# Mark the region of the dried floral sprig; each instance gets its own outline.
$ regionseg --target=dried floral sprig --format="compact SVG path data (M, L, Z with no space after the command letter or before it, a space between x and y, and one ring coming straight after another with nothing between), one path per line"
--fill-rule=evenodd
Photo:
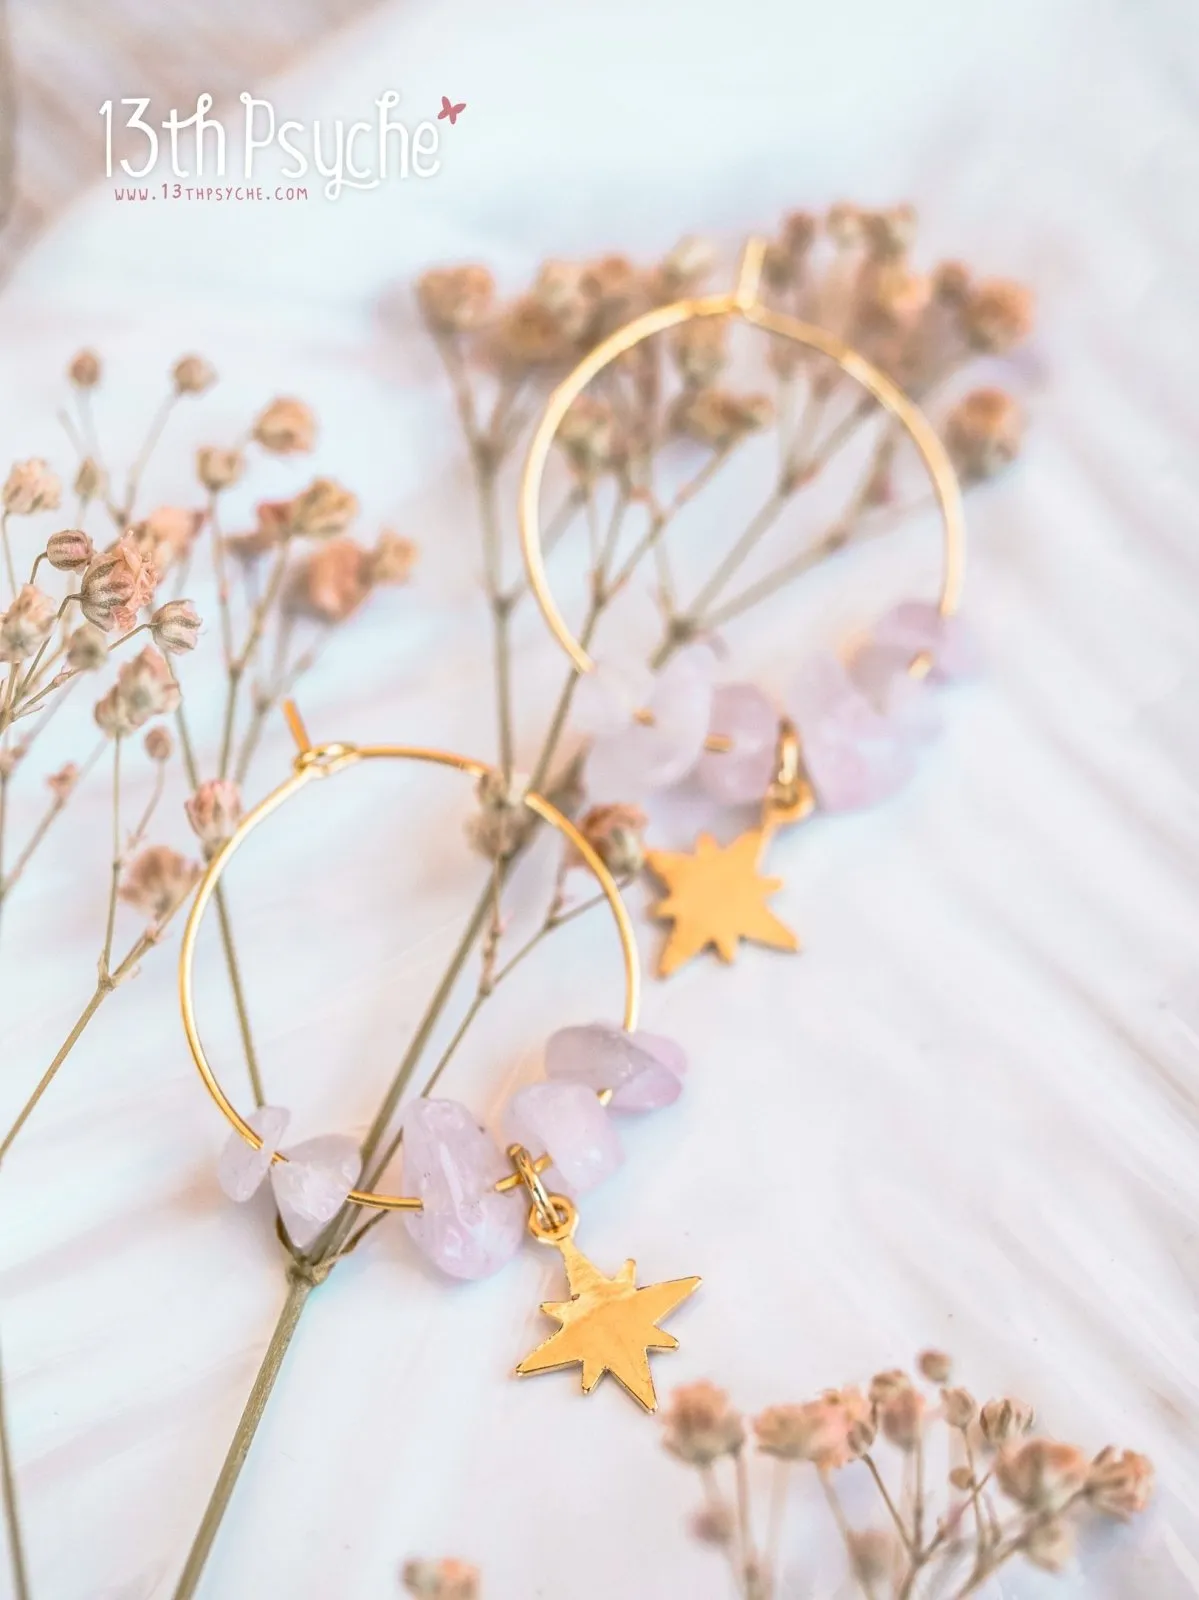
M921 1382L901 1369L878 1373L865 1394L857 1386L829 1391L810 1401L772 1406L748 1422L740 1416L724 1391L705 1381L677 1389L663 1415L663 1443L672 1455L698 1471L705 1500L691 1531L700 1540L723 1550L742 1600L772 1600L785 1592L783 1551L786 1513L795 1491L809 1484L825 1498L845 1548L848 1577L865 1600L912 1600L916 1593L934 1592L965 1600L1017 1557L1050 1572L1062 1571L1072 1559L1078 1527L1089 1515L1125 1520L1144 1511L1153 1493L1153 1468L1145 1456L1106 1448L1092 1459L1074 1445L1032 1435L1033 1411L1012 1398L989 1401L980 1409L966 1389L952 1387L952 1362L942 1352L926 1351L916 1360ZM846 1515L836 1478L845 1471L867 1472L878 1495L882 1526L855 1529ZM751 1432L759 1455L771 1463L767 1507L755 1515L747 1442ZM943 1492L930 1478L928 1462L945 1457L952 1463ZM878 1443L890 1445L900 1470L889 1473ZM812 1469L797 1481L796 1467Z

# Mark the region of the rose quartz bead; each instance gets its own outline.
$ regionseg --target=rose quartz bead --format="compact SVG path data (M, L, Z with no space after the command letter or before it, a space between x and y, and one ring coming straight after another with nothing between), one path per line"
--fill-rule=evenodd
M972 630L961 616L944 617L935 603L910 600L899 603L879 620L872 632L873 642L879 646L892 647L904 654L908 662L924 650L932 656L933 664L929 676L933 682L950 682L976 676L980 668L980 652Z
M932 680L913 676L909 668L914 654L910 649L869 642L857 651L849 665L850 676L874 709L890 722L897 736L927 743L940 732L942 721Z
M621 731L594 742L587 761L587 787L592 799L631 799L676 783L693 768L701 753L711 714L713 656L706 646L698 645L679 652L654 679L652 691L641 704L653 715L653 724L630 723Z
M714 691L708 732L730 740L733 748L719 752L704 750L696 770L699 781L709 796L721 804L732 805L762 802L775 773L779 732L778 715L768 697L752 685L733 684L718 687Z
M575 686L571 714L572 723L578 732L593 739L606 740L625 732L632 723L635 711L646 704L653 691L653 674L644 664L598 657L592 671L581 676Z
M475 1279L495 1273L513 1257L525 1236L529 1204L519 1189L498 1193L494 1185L511 1173L511 1165L491 1137L479 1127L465 1106L447 1099L418 1099L408 1109L403 1119L405 1188L423 1201L421 1212L404 1212L405 1225L417 1246L439 1269L456 1278Z
M357 1142L347 1136L333 1134L310 1139L286 1151L287 1162L272 1165L270 1177L281 1220L293 1244L301 1250L313 1242L344 1203L360 1172L361 1160Z
M801 736L803 761L822 807L832 812L868 807L896 792L908 781L916 765L910 741L903 739L895 726L875 709L857 687L842 663L828 652L810 658L793 688L792 707Z
M579 1083L596 1095L605 1088L614 1091L608 1107L616 1111L648 1111L672 1104L682 1091L682 1076L686 1069L686 1056L680 1045L666 1037L639 1030L632 1033L608 1024L597 1023L558 1030L547 1042L546 1071L549 1079Z
M553 1163L544 1175L546 1186L573 1195L589 1191L612 1174L624 1159L614 1128L595 1092L581 1084L561 1081L547 1081L524 1086L512 1096L505 1118L506 1137L525 1146L534 1157L548 1151Z
M232 1134L227 1141L218 1160L217 1176L221 1189L232 1200L239 1203L247 1202L257 1191L266 1177L276 1151L290 1121L290 1112L283 1107L264 1106L255 1109L245 1119L250 1128L262 1139L262 1147L255 1149L238 1133Z

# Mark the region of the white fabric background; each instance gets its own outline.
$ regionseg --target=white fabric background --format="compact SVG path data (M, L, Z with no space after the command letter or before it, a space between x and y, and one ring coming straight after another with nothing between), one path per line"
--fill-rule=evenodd
M32 254L0 301L4 456L68 455L55 434L62 365L81 343L97 345L114 371L102 419L109 455L128 457L171 358L196 347L221 369L222 387L177 417L149 485L152 500L185 496L190 447L229 438L272 392L306 395L325 423L316 465L359 489L370 521L393 521L424 545L418 589L382 599L324 663L303 702L319 735L422 740L489 754L493 736L470 496L440 374L408 311L384 333L379 298L434 261L484 258L515 288L545 254L661 250L688 229L734 241L794 204L918 202L925 250L1033 281L1042 302L1036 347L1017 372L1033 421L1019 469L972 501L969 606L990 658L986 681L949 702L950 731L910 793L875 814L814 824L778 844L782 912L806 937L801 961L750 953L731 974L700 965L648 994L647 1022L686 1041L695 1067L680 1107L630 1133L627 1169L586 1207L586 1245L602 1263L635 1253L647 1278L702 1271L705 1289L676 1321L683 1349L658 1365L660 1385L711 1374L752 1409L948 1347L975 1392L1026 1394L1061 1437L1147 1449L1165 1482L1155 1519L1057 1592L1164 1600L1199 1592L1196 1504L1199 1056L1199 569L1193 397L1198 51L1185 5L1095 0L716 5L411 0L349 32L271 94L290 114L356 117L396 83L411 115L450 93L469 102L436 179L294 208L118 207L103 184ZM190 1067L175 1015L174 942L100 1015L3 1171L2 1329L37 1600L145 1600L168 1596L279 1305L282 1284L264 1213L223 1203L212 1174L223 1132ZM723 1595L725 1575L682 1529L693 1487L618 1393L578 1400L566 1378L517 1386L504 1375L534 1337L549 1265L530 1250L495 1281L456 1290L431 1277L396 1227L336 1274L307 1312L212 1561L203 1595L232 1600L389 1596L403 1555L457 1552L484 1567L488 1600ZM478 881L456 829L468 796L445 779L398 772L328 786L267 839L237 886L238 916L267 1076L307 1130L361 1127ZM19 1105L87 994L102 915L107 799L95 782L6 916L0 1122ZM610 933L599 918L574 930L502 997L447 1088L489 1114L554 1025L616 1011L619 984ZM927 526L878 556L862 551L731 639L736 673L781 686L801 650L932 578ZM518 626L523 751L530 752L559 673L554 649L531 612ZM833 1594L815 1509L795 1521L789 1594ZM283 773L287 743L277 729L254 775L257 794ZM233 1034L214 999L212 1038L235 1061ZM1013 1573L1004 1595L1039 1596L1049 1583ZM299 474L261 474L253 493L287 492Z

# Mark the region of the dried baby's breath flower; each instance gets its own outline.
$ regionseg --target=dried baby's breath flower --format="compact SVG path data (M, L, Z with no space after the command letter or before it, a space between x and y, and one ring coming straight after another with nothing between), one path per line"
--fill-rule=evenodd
M860 207L848 202L839 202L830 207L825 217L825 232L837 249L846 250L856 248L862 241L864 234L864 215Z
M103 630L91 623L84 623L72 633L68 641L66 660L69 667L76 671L94 671L103 665L108 655L108 646Z
M869 1589L887 1578L895 1565L897 1550L895 1536L880 1528L849 1532L847 1536L847 1548L852 1570L860 1583Z
M7 612L0 617L0 660L8 662L20 662L33 655L50 635L58 615L58 607L52 598L32 584L26 584L19 590Z
M315 414L307 404L296 398L279 396L264 409L255 422L252 437L265 449L276 454L287 455L312 451L315 443L317 426Z
M923 1395L913 1387L898 1389L881 1401L878 1410L879 1425L886 1438L901 1451L909 1452L915 1449L923 1434L926 1403Z
M7 779L11 778L26 755L28 746L26 741L20 740L5 748L0 750L0 777Z
M742 1447L745 1439L744 1423L740 1415L733 1407L726 1392L706 1380L676 1388L663 1417L665 1447L675 1456L691 1465L706 1466L723 1456L734 1453Z
M506 781L501 771L489 770L479 778L475 790L479 808L468 820L466 827L467 838L474 849L490 861L504 861L518 850L528 835L532 817L523 801L528 782L526 775L513 773Z
M976 482L989 478L1007 466L1020 451L1024 427L1023 410L1013 396L998 388L979 388L967 394L950 412L945 425L946 444L956 469L966 482Z
M1034 317L1034 299L1031 291L1023 285L1007 280L990 280L977 285L969 296L963 309L963 327L970 344L979 351L992 354L1004 354L1022 343L1031 333Z
M100 383L102 375L102 366L99 356L91 349L82 349L74 356L67 369L68 379L79 388L88 389L95 387Z
M532 295L525 295L512 302L503 312L493 334L490 346L492 357L499 369L513 380L536 369L566 362L574 352L575 343L551 310Z
M771 1407L755 1419L754 1426L759 1448L765 1453L784 1459L810 1461L821 1470L838 1470L862 1454L873 1444L875 1432L871 1404L856 1387L848 1387L841 1390L829 1390L815 1400L804 1403Z
M116 682L97 704L94 713L96 723L106 735L113 738L124 737L137 730L153 717L175 711L180 701L180 690L165 659L152 646L148 646L120 668Z
M197 475L202 485L212 493L222 492L237 483L243 475L245 464L243 453L239 449L208 446L197 451L196 463Z
M716 262L716 249L710 240L697 236L686 236L678 242L652 272L649 288L651 299L658 303L667 303L694 292L711 274Z
M284 598L285 609L294 614L333 624L344 621L363 603L370 589L368 553L351 538L333 538L322 545L296 567L291 574Z
M625 321L643 298L645 287L644 277L626 255L613 253L593 260L586 264L583 281L587 292L594 298L598 327L606 331L617 321Z
M920 1353L917 1359L917 1365L922 1376L929 1382L940 1386L948 1384L951 1378L953 1365L951 1356L943 1352L929 1349Z
M175 506L161 506L156 508L142 521L131 526L127 532L147 561L152 564L158 583L172 567L188 555L204 519L204 512Z
M644 833L649 819L641 807L631 804L611 803L594 806L579 820L578 827L585 840L591 845L605 865L617 878L632 877L640 871L645 859ZM566 864L568 869L583 865L581 856L573 848L568 851Z
M953 1488L964 1492L972 1489L974 1482L974 1474L968 1466L961 1465L952 1469L948 1475L948 1481Z
M399 585L408 582L418 557L418 548L414 542L389 529L382 529L373 548L366 554L367 580L370 585Z
M736 1516L732 1506L720 1499L705 1505L692 1517L690 1526L693 1536L702 1543L718 1546L725 1546L731 1543L736 1531Z
M126 533L107 551L96 557L84 574L81 584L79 602L84 618L107 633L119 628L123 631L135 625L138 614L153 596L158 579L157 570L152 560L148 560L131 533Z
M728 324L725 318L703 317L683 323L676 332L671 347L673 359L684 384L691 388L700 389L711 386L728 362Z
M702 388L686 391L678 397L671 411L671 425L675 432L714 449L727 449L750 433L764 429L773 418L773 406L767 396L759 394L740 395L716 388Z
M1053 1512L1061 1509L1086 1487L1092 1465L1083 1453L1073 1445L1043 1438L1033 1438L1001 1451L996 1463L995 1473L998 1484L1007 1496L1026 1509L1040 1513Z
M582 339L595 316L597 296L587 268L580 263L550 259L541 266L531 292L531 299L549 314L562 336L573 345Z
M167 654L180 654L195 649L202 621L190 600L180 599L165 603L152 614L149 625L154 642Z
M490 317L494 303L495 284L491 272L484 266L472 264L426 271L417 282L418 303L427 324L435 332L444 334L470 331L478 328Z
M413 1560L406 1563L402 1571L401 1580L405 1591L417 1600L477 1600L481 1593L479 1572L475 1568L457 1560L445 1559L441 1560Z
M1046 1521L1039 1521L1030 1530L1022 1546L1025 1557L1037 1568L1054 1573L1062 1571L1071 1562L1075 1547L1075 1531L1066 1523L1057 1518Z
M877 258L893 258L905 255L914 241L918 220L915 208L909 202L882 211L863 213L861 220L864 240L870 253Z
M107 477L103 470L93 458L89 456L83 458L77 470L73 485L74 492L85 502L103 495L107 487Z
M188 355L177 361L172 370L172 378L177 395L200 394L212 386L216 381L217 375L213 367L203 358L197 355Z
M64 529L50 536L46 548L46 557L50 565L57 570L64 571L83 570L96 554L90 536L82 529Z
M46 783L56 802L64 802L76 785L81 771L75 763L68 762L56 772L47 777Z
M292 501L263 501L255 507L257 521L255 529L245 534L226 536L223 542L225 550L235 558L244 562L254 561L269 551L278 547L289 534L291 526Z
M288 528L296 536L323 539L333 538L345 534L350 524L358 514L359 502L353 493L330 478L317 478L290 502Z
M976 1400L965 1388L942 1388L942 1404L946 1422L950 1427L961 1430L967 1429L977 1418L979 1409Z
M1125 1520L1145 1510L1154 1492L1155 1474L1153 1464L1146 1456L1130 1451L1118 1452L1109 1445L1097 1455L1091 1465L1086 1484L1087 1499L1098 1511L1110 1517Z
M151 761L162 764L170 760L174 749L174 743L171 733L166 726L159 724L149 730L144 739L144 750Z
M876 1406L883 1404L895 1394L911 1388L913 1383L910 1375L901 1369L889 1369L875 1375L872 1379L869 1388L869 1396L872 1403Z
M604 401L581 394L568 408L559 427L556 440L574 471L584 482L589 482L612 465L618 457L616 422L612 407Z
M5 482L0 498L4 511L12 515L27 515L58 508L61 500L61 487L58 479L43 458L32 458L13 465Z
M204 848L205 856L209 859L234 832L242 816L242 799L237 783L224 779L212 779L200 784L184 805L189 824Z
M146 847L127 866L118 891L120 899L145 915L153 922L162 922L181 904L201 876L199 867L171 848L163 845Z
M955 261L946 261L938 264L931 276L931 292L934 300L950 309L960 310L968 303L972 289L972 275L969 268L963 263Z
M985 1442L993 1448L999 1448L1030 1432L1035 1422L1035 1414L1033 1408L1019 1399L1005 1398L989 1401L983 1406L979 1418L981 1434Z
M818 220L808 211L794 211L784 217L779 237L768 244L763 258L763 279L768 288L778 291L790 289L800 282L807 268L807 259L818 233Z

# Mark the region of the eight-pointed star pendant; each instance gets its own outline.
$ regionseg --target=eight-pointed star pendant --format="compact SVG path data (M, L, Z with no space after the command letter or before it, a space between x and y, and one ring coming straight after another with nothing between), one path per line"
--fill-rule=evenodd
M582 1389L588 1394L609 1371L627 1392L649 1412L656 1411L657 1399L648 1359L648 1351L677 1349L678 1339L656 1325L699 1287L701 1278L694 1276L638 1288L635 1262L628 1259L612 1279L606 1276L567 1239L558 1244L567 1272L571 1298L563 1302L543 1302L541 1310L560 1324L559 1329L517 1365L516 1372L523 1376L576 1364L582 1365Z
M792 952L800 949L798 937L765 905L768 898L782 887L783 879L763 876L757 868L769 836L762 828L743 833L728 846L721 846L710 834L700 834L693 853L649 851L645 859L650 870L664 885L668 894L652 908L651 915L674 923L658 962L658 974L666 978L710 945L725 962L733 962L741 939Z

